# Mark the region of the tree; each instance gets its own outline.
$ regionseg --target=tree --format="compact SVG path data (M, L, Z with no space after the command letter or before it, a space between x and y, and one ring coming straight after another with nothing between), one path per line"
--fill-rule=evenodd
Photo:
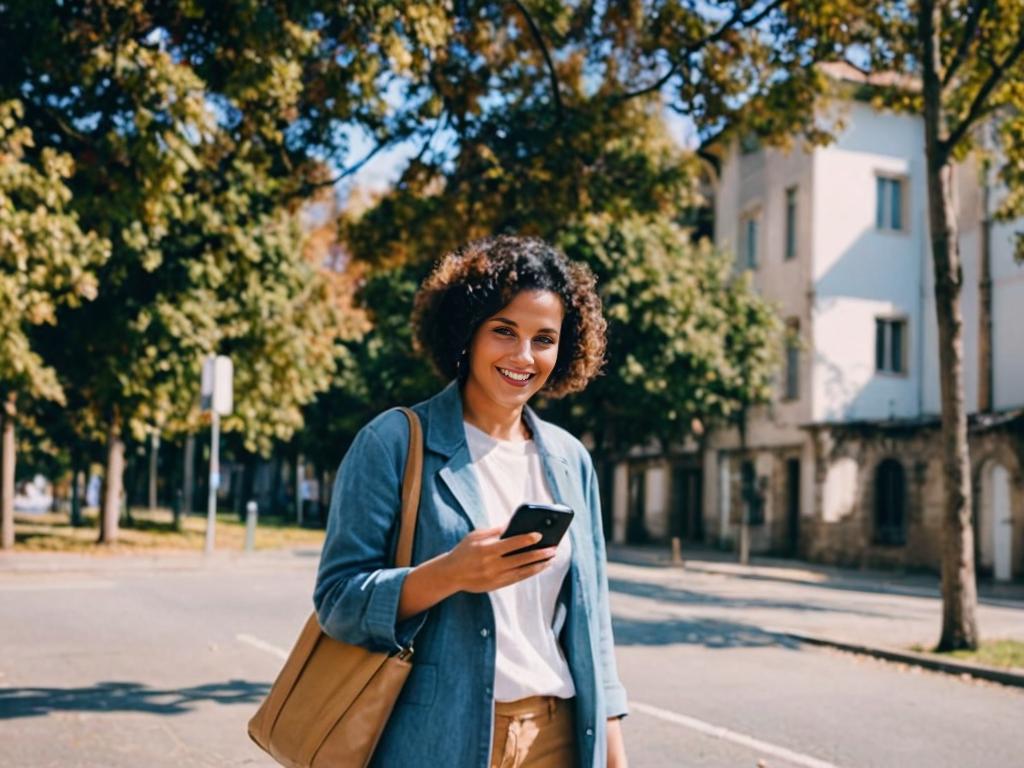
M16 452L15 431L19 408L43 399L64 404L66 396L55 371L41 358L33 335L37 326L55 324L59 307L74 307L95 297L97 285L96 270L108 256L109 243L92 233L83 230L70 206L70 192L65 182L73 171L70 157L45 148L34 161L25 155L33 145L33 133L22 124L23 110L19 101L0 102L0 398L3 439L0 454L2 481L0 488L0 547L7 549L14 545L13 506Z
M972 517L972 496L963 377L962 315L960 302L963 276L953 192L954 165L970 153L979 153L985 164L994 167L1007 192L996 213L1004 221L1024 214L1024 89L1024 8L1018 0L993 0L989 2L942 2L919 0L912 2L867 4L847 18L874 70L908 76L880 94L879 103L920 113L924 128L929 222L938 332L943 460L945 481L944 540L942 560L943 617L938 650L976 648L978 641ZM994 147L978 141L982 127L991 124L998 139ZM1024 236L1018 234L1018 254L1024 255ZM910 77L917 85L907 87Z
M587 4L516 3L504 6L481 4L488 9L454 28L453 42L440 54L434 82L441 99L444 142L426 142L406 167L394 189L342 225L342 236L356 260L390 274L423 275L424 265L469 238L500 232L535 234L559 244L594 268L611 322L608 374L578 397L550 406L561 420L595 436L598 452L614 451L655 437L664 443L683 439L695 419L729 418L746 402L760 402L767 394L780 331L769 307L758 300L743 279L733 279L728 256L691 242L691 232L679 222L700 203L698 188L704 166L694 152L683 150L668 134L660 89L707 64L708 78L681 86L690 102L686 110L713 137L745 118L748 103L798 91L796 85L773 85L766 74L795 66L775 55L755 27L778 10L779 3L765 3L754 13L749 3L736 5L728 19L719 22L673 3L655 3L651 18ZM647 70L671 53L686 59L667 76L653 78ZM760 117L766 131L806 124L782 114L773 124ZM390 335L376 341L387 348L404 338ZM644 77L652 87L634 87Z
M663 450L692 432L695 420L703 426L731 422L752 405L770 401L781 342L781 324L773 307L755 294L747 273L735 274L732 255L714 250L707 241L693 242L687 229L665 218L629 217L620 220L592 217L562 235L560 242L570 257L584 261L594 269L608 322L608 365L603 375L562 409L561 418L580 432L592 435L598 456L622 451L655 438Z
M12 2L0 6L0 26L10 32L0 53L0 98L19 93L25 102L25 120L43 144L75 156L77 163L68 183L73 205L83 224L110 239L112 256L100 272L97 302L66 313L60 329L45 336L48 358L86 405L77 422L90 438L101 437L108 449L100 540L116 539L126 434L158 429L195 428L195 387L201 355L214 351L236 354L237 413L224 427L246 430L247 444L265 452L272 441L287 438L301 422L301 406L328 383L343 328L318 269L303 260L298 212L304 197L333 180L324 168L341 165L349 147L345 125L356 124L383 138L417 134L416 107L392 110L381 87L394 67L414 76L437 28L437 9L428 4L409 8L410 18L392 11L387 3L360 3L338 9L335 4L302 2L223 7L127 0L121 3L62 4L41 15L33 2Z

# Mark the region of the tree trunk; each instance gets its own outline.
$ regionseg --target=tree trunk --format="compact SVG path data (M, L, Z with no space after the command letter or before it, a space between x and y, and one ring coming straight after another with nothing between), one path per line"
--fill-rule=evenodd
M156 510L158 503L157 485L158 475L158 465L160 441L160 437L159 433L154 431L151 435L150 446L148 481L148 506L150 510Z
M186 436L184 448L183 467L182 508L186 515L191 514L194 510L194 478L195 456L195 437L190 434Z
M80 527L82 523L81 516L81 490L80 486L81 478L81 471L77 454L74 454L72 461L72 474L71 497L70 522L72 527Z
M0 549L7 550L13 549L15 542L14 509L16 449L15 430L16 404L14 395L10 395L3 404L0 413L0 422L2 433L0 440Z
M121 432L120 417L115 413L108 426L106 464L103 487L103 494L100 518L100 534L98 544L112 544L117 542L122 499L125 462L125 447Z
M923 45L923 88L929 221L935 278L935 297L938 331L945 503L943 523L942 583L943 605L942 631L937 650L973 649L977 647L976 594L971 498L971 484L963 374L962 321L960 298L963 280L952 191L952 168L949 149L940 137L943 132L939 52L940 11L930 2L922 2L919 27Z

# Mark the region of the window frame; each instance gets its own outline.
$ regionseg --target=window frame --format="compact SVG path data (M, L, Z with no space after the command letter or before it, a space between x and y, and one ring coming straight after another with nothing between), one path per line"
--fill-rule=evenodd
M909 233L908 218L909 177L904 174L882 171L875 171L875 231L883 233ZM898 227L893 225L893 211L898 209L893 208L892 191L894 186L898 188L900 197L898 210L900 219ZM881 194L883 188L888 192Z
M785 189L784 206L784 226L783 261L790 261L797 258L798 252L797 220L798 214L798 185L791 185Z
M799 341L800 325L799 317L786 319L786 331L797 335L797 339L793 340L787 338L785 342L784 357L784 373L782 398L784 402L794 402L800 400L800 345Z
M875 317L875 374L879 375L904 378L909 376L909 319L902 315L881 315ZM899 370L888 367L879 367L879 360L884 364L892 365L893 360L893 337L892 328L900 326Z
M758 206L749 208L740 215L740 223L741 269L756 271L760 265L761 215L761 208ZM753 225L754 232L751 238L750 226ZM751 243L753 247L753 253L751 253Z

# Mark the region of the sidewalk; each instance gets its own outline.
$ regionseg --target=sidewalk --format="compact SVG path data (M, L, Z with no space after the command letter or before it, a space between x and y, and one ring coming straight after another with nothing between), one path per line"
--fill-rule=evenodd
M940 579L934 574L833 567L793 559L753 556L748 566L739 564L734 553L692 545L682 551L682 565L672 563L671 550L666 546L608 545L608 558L611 563L657 569L665 574L679 574L685 585L687 575L719 577L757 582L756 592L776 584L775 589L785 589L787 584L800 588L805 600L819 602L806 587L850 592L850 602L863 606L874 595L890 597L877 616L842 616L839 612L817 609L785 626L761 626L763 630L809 644L821 645L957 675L967 675L1024 688L1024 669L1007 670L908 650L909 646L919 642L926 647L937 639L941 606ZM1024 583L995 584L979 583L979 624L985 637L1009 637L1024 640ZM763 621L766 617L750 610L748 614Z

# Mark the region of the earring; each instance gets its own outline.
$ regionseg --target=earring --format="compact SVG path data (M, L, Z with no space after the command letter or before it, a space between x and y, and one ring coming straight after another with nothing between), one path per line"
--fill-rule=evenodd
M457 360L457 374L460 378L465 376L468 372L468 353L467 348L463 348Z

